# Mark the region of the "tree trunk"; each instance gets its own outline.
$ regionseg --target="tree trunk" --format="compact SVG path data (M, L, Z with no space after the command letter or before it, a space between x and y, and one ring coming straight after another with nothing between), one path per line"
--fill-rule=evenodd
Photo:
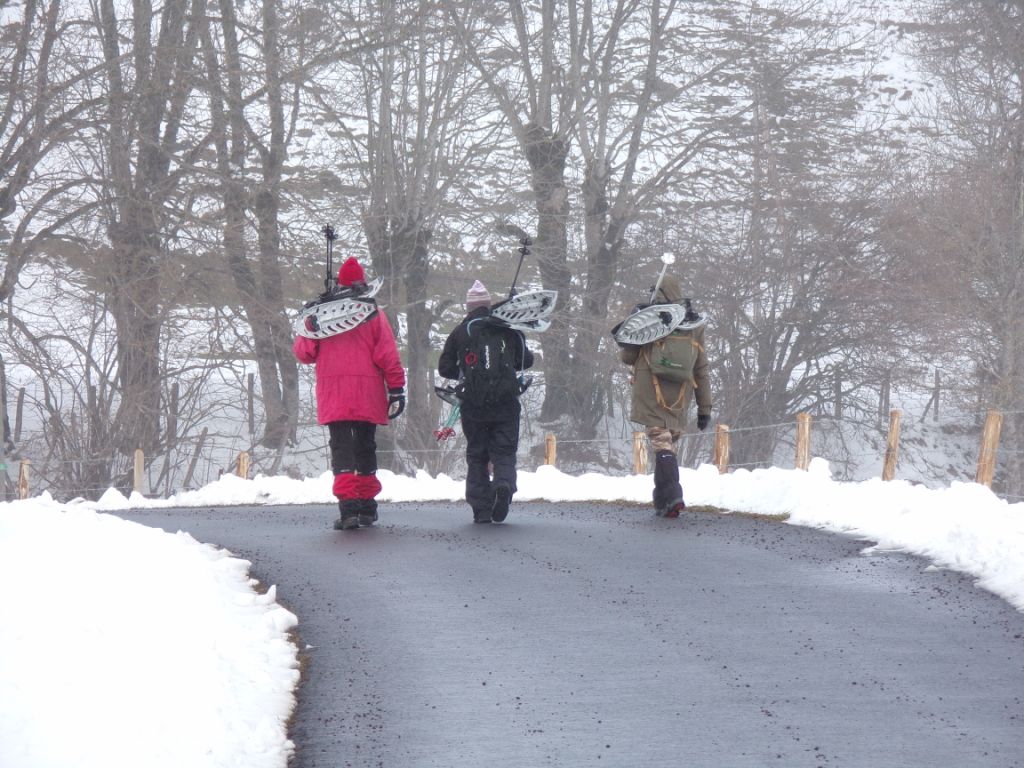
M565 170L569 147L568 142L534 123L526 127L525 153L531 169L531 179L538 219L535 249L544 288L558 291L560 311L554 313L550 330L540 337L544 361L545 395L540 417L542 422L550 422L570 413L572 382L571 348L573 339L567 310L571 295L571 283L567 260L569 194L565 179Z
M7 392L6 365L2 354L0 354L0 443L0 457L13 450L13 436L11 431L9 418Z
M259 278L259 294L253 331L266 337L257 350L266 423L262 444L273 449L281 449L292 434L297 417L298 381L297 364L291 352L291 330L283 311L284 301L279 256L280 249L278 216L279 210L279 185L272 182L257 193L254 210L257 220L260 263Z
M160 300L158 226L150 206L139 200L129 200L123 205L128 214L127 219L115 223L110 229L113 263L108 283L111 311L114 318L117 338L116 351L120 397L112 434L117 449L127 455L140 448L149 453L159 445L161 376L159 357L162 322Z
M284 310L283 282L280 265L280 230L279 217L282 171L287 150L281 80L279 42L279 24L275 0L263 0L263 48L270 129L269 145L261 151L263 183L255 194L253 210L256 217L259 253L258 321L263 327L258 331L266 336L265 349L260 349L259 362L262 396L266 422L262 444L272 449L281 449L294 431L298 407L298 377L297 364L291 352L291 332Z
M427 283L429 272L429 254L428 247L432 232L417 225L408 225L397 239L404 257L396 262L405 264L403 275L407 312L407 329L406 362L408 374L406 423L404 433L404 440L413 450L421 450L433 447L432 399L434 378L430 355L430 334L432 318L427 306Z
M143 2L134 5L133 34L134 90L128 91L121 68L129 60L121 55L121 36L113 0L102 0L98 8L109 92L107 152L109 157L112 214L107 228L113 252L107 287L117 335L116 349L120 394L111 436L117 449L127 455L139 448L151 453L159 443L161 377L159 344L163 318L159 304L160 294L159 269L162 246L163 205L168 195L169 166L191 81L182 72L191 66L195 37L185 34L188 19L185 0L171 0L163 7L155 47L152 40L152 7Z
M583 314L577 325L578 338L574 349L585 353L576 355L573 360L574 370L572 380L578 383L570 398L570 411L573 423L581 438L590 440L594 437L610 394L608 377L598 375L594 362L599 356L602 336L609 331L608 314L610 295L615 282L618 258L624 232L619 222L611 218L607 192L608 178L601 160L593 159L589 163L583 180L584 228L587 257L587 272L583 303Z

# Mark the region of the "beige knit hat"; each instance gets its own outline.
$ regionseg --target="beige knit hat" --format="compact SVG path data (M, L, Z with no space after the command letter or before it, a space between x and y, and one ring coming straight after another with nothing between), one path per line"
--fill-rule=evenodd
M491 296L486 286L477 279L466 294L466 308L468 312L480 307L490 307L491 303Z

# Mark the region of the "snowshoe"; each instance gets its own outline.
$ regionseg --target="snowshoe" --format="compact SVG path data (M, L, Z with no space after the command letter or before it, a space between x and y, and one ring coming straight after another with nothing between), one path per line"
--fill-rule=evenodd
M376 314L378 307L373 298L379 291L383 283L383 278L378 277L366 285L355 288L346 288L325 294L318 299L308 303L293 323L293 328L296 334L313 339L320 339L346 332L369 320Z
M435 393L445 402L454 407L461 407L461 398L457 387L453 385L448 385L444 386L434 385Z
M491 316L509 327L523 331L543 332L550 327L550 316L554 310L557 297L557 291L547 290L536 290L512 296L491 307Z
M677 330L692 330L700 327L706 323L706 319L698 315L680 304L654 304L638 309L627 318L612 329L611 334L618 344L642 346L665 337Z
M434 388L437 396L452 407L457 409L461 408L462 398L462 387L461 382L458 384L441 386L436 384ZM533 379L533 375L519 375L517 378L518 394L521 395L532 385ZM441 436L435 433L440 440Z

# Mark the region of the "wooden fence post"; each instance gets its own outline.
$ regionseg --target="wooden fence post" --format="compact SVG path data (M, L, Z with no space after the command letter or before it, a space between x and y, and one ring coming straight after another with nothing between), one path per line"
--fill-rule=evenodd
M556 465L557 457L557 440L554 433L547 433L545 439L545 446L544 461L545 465L554 466Z
M30 471L31 461L27 459L20 460L17 488L18 492L18 498L24 500L29 498L30 490Z
M713 461L718 468L719 474L725 474L728 470L730 447L730 433L728 425L718 424L716 426Z
M239 453L237 464L237 474L240 478L247 479L249 475L251 455L246 450Z
M980 451L976 476L976 482L990 488L994 477L996 464L996 454L1000 436L1002 420L1002 413L995 411L988 411L984 426Z
M633 467L634 474L639 475L645 475L648 471L648 461L649 455L645 432L641 431L634 431L632 435Z
M888 437L884 460L882 475L882 480L889 481L895 478L898 455L900 427L901 421L901 411L893 409L890 413L890 420Z
M796 452L795 462L797 469L803 470L807 470L810 462L810 438L811 416L807 413L799 413L797 417Z
M134 454L133 475L133 491L142 495L144 494L143 487L144 461L144 453L141 448L135 450Z

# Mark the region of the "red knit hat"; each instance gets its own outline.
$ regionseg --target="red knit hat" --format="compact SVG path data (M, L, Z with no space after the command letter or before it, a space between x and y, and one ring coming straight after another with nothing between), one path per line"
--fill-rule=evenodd
M340 286L347 287L357 283L366 283L364 270L355 257L349 257L341 266L338 273L338 283Z

